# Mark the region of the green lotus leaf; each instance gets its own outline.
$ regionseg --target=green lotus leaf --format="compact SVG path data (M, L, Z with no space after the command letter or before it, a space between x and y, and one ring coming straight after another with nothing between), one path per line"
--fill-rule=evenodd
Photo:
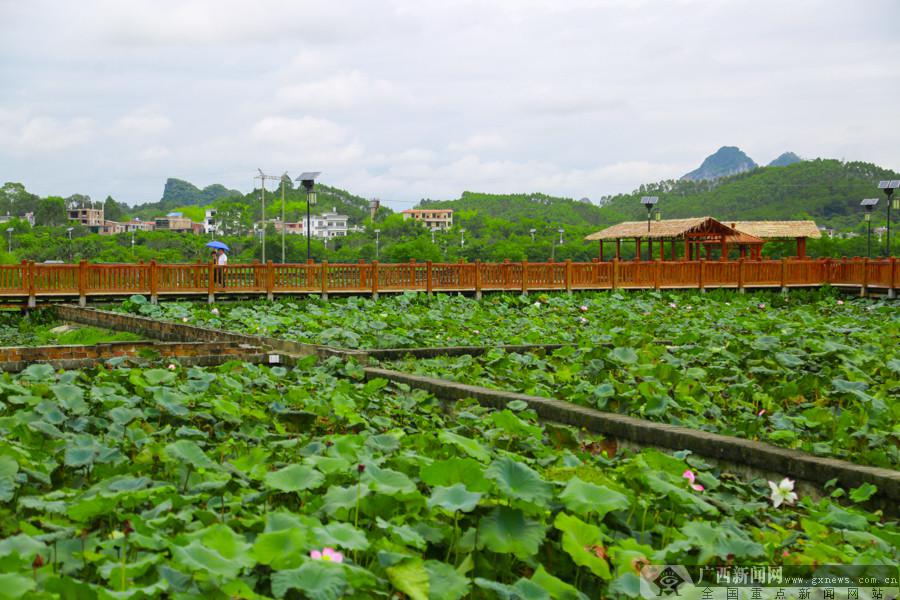
M258 535L254 541L251 554L260 564L269 565L274 569L278 570L295 568L299 566L311 545L304 530L299 528L292 528L262 533Z
M626 496L605 486L584 482L577 477L572 477L559 497L568 509L580 515L586 516L591 513L596 514L598 519L602 519L607 513L617 510L627 510L630 506L630 502Z
M469 492L463 483L458 483L449 487L438 486L434 488L432 495L428 500L428 506L432 508L436 506L440 507L450 512L471 512L477 505L483 494L475 492Z
M188 464L195 468L214 469L218 468L218 465L208 458L201 448L194 442L190 440L179 440L169 444L164 449L165 454L172 460L178 462Z
M604 536L598 527L584 522L576 517L559 513L554 522L554 526L563 533L562 540L562 547L572 558L576 565L588 567L594 575L608 581L611 577L608 564L605 559L598 555L598 550L604 547Z
M23 597L36 588L36 582L32 577L13 573L4 573L0 575L0 598L14 600Z
M363 485L369 485L373 490L386 495L408 494L416 491L416 485L404 474L398 471L379 467L373 464L368 464L362 476L362 481Z
M298 464L293 464L273 472L267 473L264 479L265 484L269 487L285 492L297 492L309 489L314 489L320 486L324 483L325 479L323 475L314 469L304 465Z
M391 584L398 590L404 593L412 600L429 600L430 581L429 574L423 561L419 558L410 558L385 569Z
M553 600L588 600L587 596L579 591L573 586L550 574L545 570L543 565L539 565L537 569L531 577L531 582L538 585L549 593Z
M478 542L479 548L486 548L497 553L510 553L523 560L536 554L545 536L545 526L539 522L527 518L521 510L503 506L499 506L481 519L478 526Z
M439 438L442 442L454 445L471 457L481 462L487 462L490 458L490 454L477 440L462 436L451 431L445 430L441 430L439 434Z
M173 382L176 378L176 373L173 371L165 369L149 369L144 371L143 372L143 377L149 384L155 386L169 384Z
M634 349L629 347L617 347L609 352L609 358L616 362L627 365L635 364L638 360L638 356Z
M552 496L552 485L544 481L538 473L525 464L508 457L503 457L494 461L487 469L486 476L495 482L501 492L510 497L541 505L548 503Z
M356 485L345 487L334 485L329 487L325 494L322 509L330 516L336 516L340 510L355 510L357 503L357 498L362 499L371 493L368 486Z
M341 564L318 560L308 560L298 568L279 571L272 574L271 579L272 594L277 598L283 598L289 590L294 589L299 591L312 600L336 600L342 597L347 585L347 579Z
M477 461L470 458L453 458L449 459L433 461L433 462L420 468L420 479L429 486L451 486L458 483L464 484L467 489L476 492L487 492L490 488L490 483L484 475L485 467Z
M181 565L191 571L196 572L207 573L228 580L236 578L241 571L243 566L240 561L226 558L214 550L205 546L200 541L196 540L185 546L172 546L172 557Z
M324 546L334 546L349 550L365 550L369 547L369 543L364 532L347 523L339 522L334 522L322 527L313 528L313 533L316 537L318 542Z
M67 412L74 414L85 414L90 411L87 404L84 400L84 390L76 385L68 384L59 384L50 386L60 404Z
M458 600L470 592L470 585L467 577L460 573L452 565L435 560L426 560L424 564L428 575L429 585L428 600Z

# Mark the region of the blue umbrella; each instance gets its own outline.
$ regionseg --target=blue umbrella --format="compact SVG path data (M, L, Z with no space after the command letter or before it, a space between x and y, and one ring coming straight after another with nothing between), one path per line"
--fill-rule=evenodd
M211 241L206 244L206 247L217 249L221 249L226 251L230 251L229 247L225 243L218 241Z

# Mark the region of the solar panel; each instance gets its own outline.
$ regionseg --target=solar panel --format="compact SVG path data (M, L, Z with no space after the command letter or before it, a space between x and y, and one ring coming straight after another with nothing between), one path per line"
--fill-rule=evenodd
M895 189L900 188L900 180L891 180L889 184L889 189Z
M312 181L316 179L322 172L303 172L294 180L301 181Z
M884 181L879 181L878 186L879 189L886 189L890 187L890 185L891 181L887 180L882 180Z
M641 198L641 203L644 205L654 205L658 203L659 198L655 196L645 196Z
M862 206L867 208L871 206L873 208L878 204L879 200L878 198L871 198L867 199L863 199L860 204Z

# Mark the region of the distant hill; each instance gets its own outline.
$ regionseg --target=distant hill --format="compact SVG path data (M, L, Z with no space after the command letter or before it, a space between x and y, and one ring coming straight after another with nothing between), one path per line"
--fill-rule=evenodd
M782 167L790 165L802 161L802 159L796 154L792 152L784 152L779 156L768 164L768 166L778 167Z
M700 167L682 176L681 179L691 181L712 180L749 171L759 166L740 149L734 146L723 146L713 154L707 157L703 162Z
M163 195L159 203L161 209L173 208L180 206L202 206L210 204L218 200L242 195L240 191L227 189L222 184L213 184L201 189L186 181L175 178L168 178L165 184Z
M515 222L532 220L554 225L598 225L603 222L601 209L585 198L580 200L551 196L539 193L527 194L491 194L465 191L457 200L421 200L419 208L451 208L457 211L470 211L482 213L493 218Z
M784 167L763 167L714 181L666 181L643 186L634 192L604 199L601 216L605 224L646 218L646 212L639 201L641 195L651 194L660 196L659 208L664 219L708 215L724 220L779 220L813 218L818 224L844 228L856 227L861 219L859 199L877 195L877 181L900 177L896 172L863 162L843 162L832 159L816 159L794 163Z

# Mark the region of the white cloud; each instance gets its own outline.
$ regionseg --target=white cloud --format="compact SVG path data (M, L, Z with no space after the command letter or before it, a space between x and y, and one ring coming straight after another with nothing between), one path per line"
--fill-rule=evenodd
M46 116L27 117L23 112L6 111L5 115L0 115L0 139L17 152L30 153L52 152L85 144L93 138L95 130L92 119L83 117L63 119Z
M339 110L372 105L384 102L406 103L410 100L408 95L386 80L371 78L358 71L350 71L314 81L296 83L285 86L278 92L278 96L286 105L296 108L312 110Z
M170 119L164 115L137 113L125 116L120 118L116 121L115 128L118 132L128 135L133 135L146 136L158 134L167 130L172 126Z
M494 133L480 133L475 134L460 142L452 142L447 148L453 152L476 152L481 150L503 148L507 144L501 135Z

